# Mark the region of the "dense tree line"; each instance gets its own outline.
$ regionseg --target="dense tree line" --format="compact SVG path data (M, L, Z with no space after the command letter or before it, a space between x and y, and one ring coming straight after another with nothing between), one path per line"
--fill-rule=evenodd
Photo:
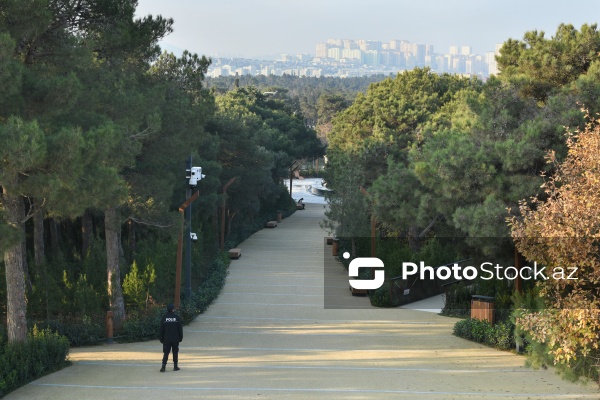
M328 138L327 182L333 191L325 225L342 237L358 238L369 236L371 215L377 220L378 236L404 238L415 253L432 238L447 237L460 238L478 247L481 253L502 256L512 262L514 250L504 248L505 238L510 238L509 217L514 227L526 215L526 228L539 235L550 231L547 225L553 225L552 235L584 234L579 228L580 223L591 228L584 233L597 238L595 216L572 213L550 222L519 203L537 197L532 207L542 208L546 198L556 198L558 193L543 191L544 176L549 176L567 155L566 127L583 130L586 122L584 108L591 116L600 112L600 34L595 25L583 25L579 31L570 25L560 25L554 37L546 38L543 32L527 32L522 40L507 40L497 57L501 73L485 81L448 75L437 75L427 69L408 71L370 86L365 94L359 94L351 105L335 117ZM553 363L573 365L583 359L587 361L579 374L597 378L598 339L600 332L596 324L576 319L583 314L569 313L567 321L551 331L545 329L564 314L541 314L522 303L513 306L522 308L520 320L536 340L544 341L549 347L537 348L541 352L551 349ZM548 308L570 304L556 293L567 294L582 287L563 287L546 289L544 300ZM585 283L586 292L577 297L578 305L590 309L597 308L597 279ZM590 197L578 206L582 209L598 201L595 192L586 187L584 192ZM533 257L540 254L524 244L520 247L526 256ZM580 150L597 160L597 152L590 146ZM584 341L568 349L563 348L569 339ZM596 253L590 260L594 274L598 274ZM546 154L553 151L555 164L547 163ZM598 179L595 164L586 163L593 167L588 172ZM559 260L547 256L543 259L550 264ZM576 323L585 323L585 327L577 332ZM496 238L486 242L477 238ZM592 251L586 247L586 254L591 256Z
M347 107L357 94L366 91L370 84L379 82L387 77L383 75L344 78L330 77L300 77L289 75L277 76L273 75L267 76L261 75L255 76L244 75L240 76L234 76L207 78L206 82L207 88L219 92L225 92L237 87L253 86L265 91L276 92L276 95L284 95L289 98L289 103L293 110L302 115L307 125L316 128L320 125L328 122L323 120L323 107L320 103L324 97L332 97L342 102Z
M191 156L206 176L199 187L201 198L194 203L192 223L202 242L194 249L195 281L206 272L200 267L218 253L221 215L226 220L224 237L230 244L262 224L261 220L290 207L290 196L280 182L295 158L321 156L324 148L287 96L270 99L253 87L219 93L205 89L204 76L211 60L186 52L180 57L161 52L157 42L172 31L173 20L159 16L134 17L136 0L37 0L29 2L7 0L0 3L0 155L0 249L4 255L0 270L7 280L1 291L0 308L5 313L9 342L25 341L28 320L60 318L88 319L110 308L118 328L129 312L147 306L150 301L171 301L177 236L180 226L178 208L186 198L185 161ZM226 193L223 188L231 180L232 185Z

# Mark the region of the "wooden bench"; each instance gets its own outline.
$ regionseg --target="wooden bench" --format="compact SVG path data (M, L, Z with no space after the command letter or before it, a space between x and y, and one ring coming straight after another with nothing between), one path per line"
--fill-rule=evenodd
M351 286L349 288L351 292L352 296L361 295L366 295L368 294L366 289L357 289Z
M273 228L277 227L277 221L268 221L265 226L265 227L269 228Z
M231 248L233 249L229 249L228 253L230 258L233 259L238 259L241 255L241 248Z
M297 210L303 210L305 209L304 205L297 205Z

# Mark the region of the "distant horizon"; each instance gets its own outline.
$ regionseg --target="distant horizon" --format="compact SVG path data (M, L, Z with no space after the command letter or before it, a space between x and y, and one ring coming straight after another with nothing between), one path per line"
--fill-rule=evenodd
M287 52L268 54L253 57L249 57L242 54L228 54L214 55L219 53L209 54L201 54L208 57L219 58L237 58L253 60L272 60L280 57L284 54L294 56L298 54L306 54L315 57L315 50L308 52ZM163 49L176 54L180 54L185 50L191 51L188 49L184 49L176 46L168 42L168 40L164 40L159 43ZM423 45L432 45L434 49L434 53L441 54L446 54L450 51L450 46L467 46L474 47L467 43L451 45L446 49L439 49L434 45L427 43L412 42L407 40L407 42ZM404 39L376 39L354 38L327 38L319 43L324 43L331 39L354 40L368 40L379 41L383 43L387 43L391 40L406 40ZM490 49L478 52L474 49L473 54L483 55L488 52L494 52L496 44L503 44L501 43L497 43ZM315 43L315 48L317 44Z
M483 55L511 38L521 40L526 32L535 30L544 31L548 38L552 37L561 23L572 24L578 31L583 24L590 25L599 22L590 20L589 15L600 19L600 3L596 0L573 0L568 3L560 0L535 1L506 0L501 3L490 0L422 0L418 2L406 0L371 0L364 4L357 1L350 3L345 0L306 0L300 4L269 0L222 0L218 2L199 0L193 2L182 0L139 0L137 16L158 15L175 20L173 33L162 40L161 45L169 51L184 50L212 57L231 57L253 59L271 59L281 54L315 54L316 44L331 39L361 39L382 41L405 40L411 43L433 45L435 53L447 53L450 46L471 46L474 53Z

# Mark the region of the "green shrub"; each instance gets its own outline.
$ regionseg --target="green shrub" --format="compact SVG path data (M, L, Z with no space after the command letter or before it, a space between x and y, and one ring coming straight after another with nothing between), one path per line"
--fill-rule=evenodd
M127 302L127 305L138 310L147 308L150 297L150 288L156 279L156 273L153 263L148 263L143 271L138 270L137 261L133 261L130 272L126 275L122 285L123 290L123 294Z
M183 320L183 324L188 324L199 314L205 311L219 294L224 286L226 277L228 273L227 269L230 261L227 253L224 252L212 261L207 276L196 291L192 293L192 298L181 303L179 313ZM144 312L130 313L127 319L124 323L120 334L128 341L141 341L157 339L161 318L165 311L164 306L156 306Z
M149 288L150 296L158 302L166 301L164 300L172 297L176 279L176 270L173 265L176 259L177 241L170 241L148 240L140 240L137 244L137 251L135 255L134 260L140 268L138 273L142 273L141 265L152 265L157 278ZM130 269L123 272L131 273ZM198 247L194 245L194 250Z
M395 307L399 305L399 301L397 300L394 301L390 299L390 284L391 283L387 282L379 288L375 290L369 291L369 295L370 301L372 306L379 307Z
M467 317L470 315L471 302L471 298L473 294L473 287L468 285L464 281L457 284L448 286L446 291L444 307L442 310L441 314L446 316Z
M186 324L190 322L199 314L205 311L218 296L225 284L226 277L228 273L228 268L230 261L227 253L225 251L212 261L209 269L209 273L204 282L202 282L197 290L192 293L192 297L182 302L180 309L180 314Z
M124 323L120 334L128 341L142 341L158 339L159 327L162 315L165 313L164 307L155 306L145 312L136 314L130 314Z
M513 323L509 321L503 321L492 325L487 321L468 318L457 322L454 327L453 333L457 336L503 350L507 350L515 348L514 331L515 327Z
M87 316L84 316L80 318L67 318L60 320L54 320L39 322L38 325L41 329L47 329L58 334L66 337L69 343L73 346L93 345L98 344L105 336L104 323L100 324L91 320L93 319Z
M0 397L21 386L48 373L62 368L66 365L66 361L69 351L69 344L67 338L49 330L41 330L34 326L26 341L21 343L7 343L5 331L0 330Z

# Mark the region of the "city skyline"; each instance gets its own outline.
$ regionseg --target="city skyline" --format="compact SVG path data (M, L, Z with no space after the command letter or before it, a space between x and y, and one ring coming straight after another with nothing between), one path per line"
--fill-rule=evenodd
M502 45L496 45L495 51L482 54L475 54L471 45L450 46L449 51L444 53L435 52L433 45L412 43L404 40L376 41L361 39L357 40L341 39L328 39L327 41L316 44L315 55L303 54L283 54L276 60L262 60L242 58L215 57L207 73L208 77L253 75L276 76L288 75L302 77L345 77L394 74L420 67L427 67L437 73L452 73L484 79L497 72L495 57Z
M567 2L558 0L540 1L536 0L524 1L508 0L501 2L490 0L423 0L419 2L403 0L372 0L368 2L350 2L346 0L306 0L302 3L271 0L223 0L219 2L204 0L173 0L166 2L159 0L139 0L137 15L142 16L149 14L175 18L174 31L161 42L163 48L176 53L186 49L192 52L213 57L240 57L258 59L271 58L283 53L293 54L302 53L315 55L315 43L324 42L330 38L381 40L395 39L433 45L436 52L445 53L452 46L471 45L475 53L482 54L494 50L495 45L511 38L521 40L526 31L544 31L547 37L553 36L560 23L569 23L579 29L583 23L592 24L600 13L600 3L595 0L574 0Z

